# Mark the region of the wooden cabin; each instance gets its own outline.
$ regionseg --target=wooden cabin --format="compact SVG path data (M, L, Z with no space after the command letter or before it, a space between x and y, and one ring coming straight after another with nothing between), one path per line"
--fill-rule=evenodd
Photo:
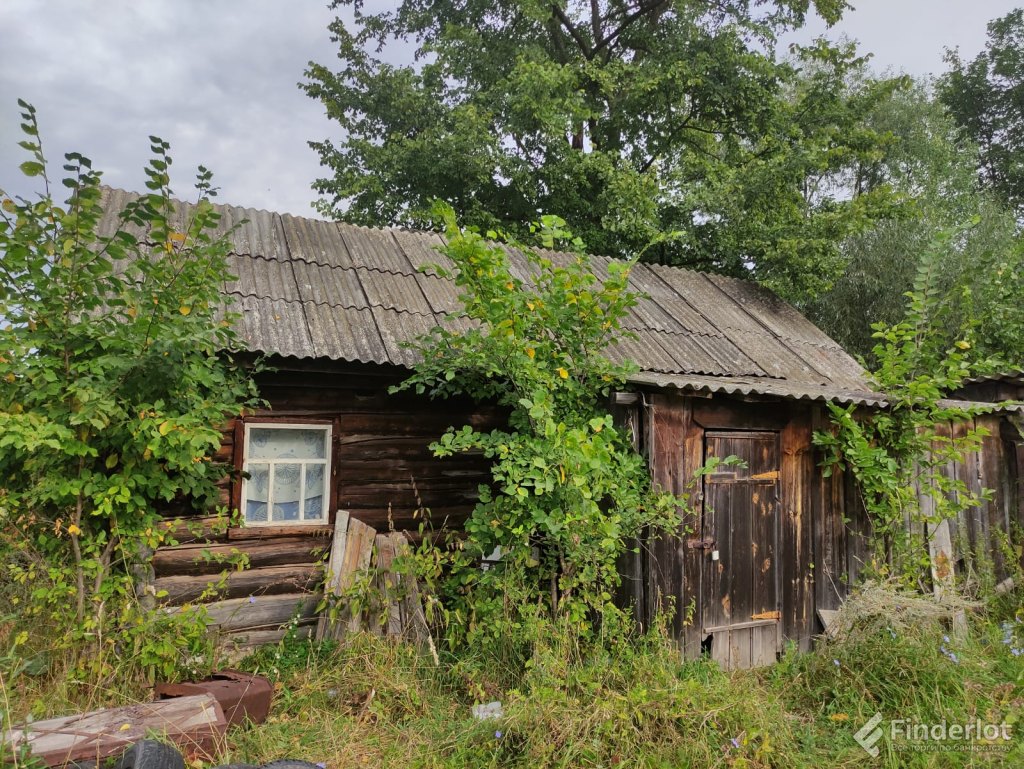
M406 344L440 323L458 327L460 307L455 287L429 267L445 263L439 234L398 229L374 229L220 205L221 229L232 232L231 281L223 287L227 306L241 314L237 329L251 354L265 356L271 368L257 376L260 392L271 408L232 422L220 456L238 469L241 480L225 485L224 497L242 524L216 532L201 520L175 521L181 544L156 553L155 586L177 604L209 596L208 585L217 565L196 557L203 552L246 552L250 568L230 575L215 595L210 614L229 632L250 643L277 639L290 618L308 628L322 576L321 563L338 509L380 530L458 527L473 507L479 485L489 481L488 467L476 456L435 459L427 447L449 427L501 425L503 414L491 405L388 394L417 361ZM623 601L631 603L644 624L670 603L675 607L674 629L687 656L706 650L729 667L744 667L771 662L787 639L807 648L821 628L817 609L836 609L859 570L867 525L848 482L839 475L823 476L811 433L827 425L825 401L876 407L882 404L855 360L793 308L753 282L644 263L632 270L630 284L643 298L624 322L636 339L622 337L608 354L641 367L613 406L648 458L655 483L675 493L693 492L696 512L680 521L680 537L648 543L624 565ZM695 484L694 473L710 457L741 456L747 466L723 468ZM131 194L107 190L108 227ZM530 279L523 255L509 248L510 263L520 279ZM593 269L601 276L610 260L594 256Z

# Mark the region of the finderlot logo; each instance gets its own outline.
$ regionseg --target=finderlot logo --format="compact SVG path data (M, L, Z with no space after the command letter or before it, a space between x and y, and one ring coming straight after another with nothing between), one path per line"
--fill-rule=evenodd
M854 740L872 757L878 757L879 751L875 744L883 737L883 729L877 728L883 719L881 712L877 712L854 736Z
M932 723L919 722L913 719L899 718L888 721L889 744L893 750L900 751L910 750L943 752L950 751L1008 751L1012 738L1012 725L1004 721L1000 723L986 723L978 719L969 723L950 723L944 720ZM881 727L883 716L877 711L854 736L855 741L872 757L877 757L880 752L878 744L885 734L885 727Z

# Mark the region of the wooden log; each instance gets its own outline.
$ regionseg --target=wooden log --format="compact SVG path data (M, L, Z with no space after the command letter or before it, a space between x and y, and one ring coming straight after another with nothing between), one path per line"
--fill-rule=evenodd
M153 734L160 735L190 755L200 755L211 758L217 753L227 727L223 711L212 694L197 695L96 711L40 721L15 727L2 733L2 742L16 749L27 743L33 755L48 766L63 766L72 762L100 761L120 754L137 741Z
M231 598L289 593L315 589L322 577L321 564L305 563L229 572L223 579L223 585L218 584L221 580L210 575L177 575L158 578L153 582L158 599L173 605L194 601L208 594L214 597Z
M222 631L263 630L276 630L295 619L301 622L309 621L314 617L321 598L319 594L301 593L286 594L229 599L213 603L202 605L215 627ZM184 606L165 607L165 611L172 614L184 611Z
M229 522L226 517L213 515L215 516L185 516L168 518L157 524L166 532L166 536L180 544L186 544L196 542L217 542L226 541Z
M278 643L286 637L290 632L288 628L270 630L249 630L221 635L218 639L218 647L225 649L246 649L271 644ZM305 640L312 637L316 627L310 621L297 627L290 633L296 640Z
M157 576L182 575L218 574L226 569L230 569L240 556L247 556L249 569L297 563L304 564L319 561L328 547L324 538L283 538L229 541L225 543L193 543L171 547L160 548L153 556L152 563Z
M342 568L345 554L349 517L348 511L341 510L336 513L334 532L325 579L325 594L332 597L341 594ZM326 611L321 613L316 630L316 638L319 642L325 638L330 622Z
M232 527L226 531L228 540L251 540L287 537L317 537L328 538L333 535L334 527L330 525L298 524L294 525L254 526Z

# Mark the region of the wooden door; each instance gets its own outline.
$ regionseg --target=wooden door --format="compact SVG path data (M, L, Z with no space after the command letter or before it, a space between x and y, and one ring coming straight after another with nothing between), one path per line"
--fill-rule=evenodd
M701 551L701 606L702 638L712 657L727 669L757 667L775 662L781 643L779 567L776 556L779 551L779 505L778 498L780 459L778 432L707 431L705 435L705 459L736 456L746 465L721 466L704 478L704 505L700 538L687 544Z

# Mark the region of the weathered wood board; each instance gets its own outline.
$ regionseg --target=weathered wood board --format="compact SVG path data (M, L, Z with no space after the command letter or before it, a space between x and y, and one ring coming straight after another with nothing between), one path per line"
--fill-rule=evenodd
M72 715L19 726L3 733L3 741L16 747L27 743L32 753L48 766L55 767L78 761L96 761L120 754L132 744L151 734L161 735L179 747L183 752L212 758L217 752L227 726L221 707L214 697L209 693Z

